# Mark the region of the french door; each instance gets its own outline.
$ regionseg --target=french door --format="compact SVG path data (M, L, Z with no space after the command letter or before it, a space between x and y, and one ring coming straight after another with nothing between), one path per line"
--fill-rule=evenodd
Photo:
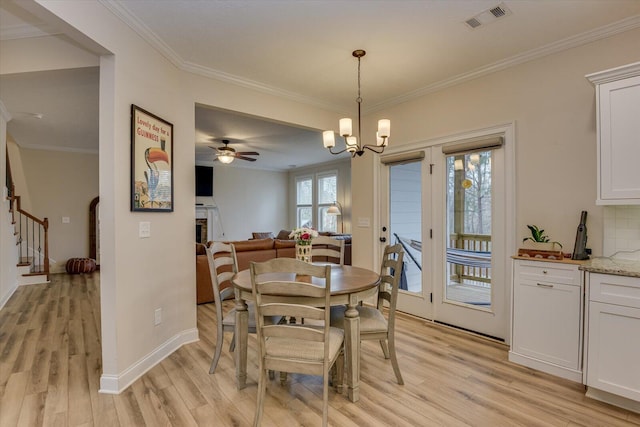
M424 225L430 222L430 207L429 162L430 149L412 153L412 159L397 163L392 163L382 169L382 180L384 189L381 196L381 204L384 208L382 213L381 244L402 244L405 253L397 309L424 318L432 318L430 260L428 256L430 250L429 227Z
M509 255L513 245L508 244L513 224L510 196L513 190L508 173L509 165L504 146L504 134L496 136L447 141L443 144L381 157L381 218L380 240L390 244L401 243L405 251L405 265L398 301L398 310L428 319L501 339L507 339L508 327L510 268ZM409 158L399 162L388 161L402 157Z

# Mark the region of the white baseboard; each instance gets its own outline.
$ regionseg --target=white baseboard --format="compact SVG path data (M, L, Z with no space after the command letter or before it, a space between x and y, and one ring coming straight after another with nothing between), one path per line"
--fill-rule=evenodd
M134 364L118 375L102 374L100 381L100 393L109 394L119 394L135 381L160 362L185 344L198 341L199 337L197 328L185 330L171 338Z
M0 309L2 309L11 297L14 294L18 287L18 285L17 280L14 284L8 291L5 295L1 296L0 301Z
M601 390L592 387L588 387L587 391L585 395L590 398L594 399L617 406L640 414L640 402L636 401L620 396Z
M552 363L543 361L513 352L514 351L509 351L508 357L509 361L526 366L530 368L538 370L576 382L582 383L582 371L556 365Z

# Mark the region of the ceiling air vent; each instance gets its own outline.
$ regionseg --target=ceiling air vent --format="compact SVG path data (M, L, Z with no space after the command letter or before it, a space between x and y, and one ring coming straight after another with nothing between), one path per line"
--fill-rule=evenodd
M507 13L507 11L500 5L497 6L489 10L490 13L497 18L499 18L505 16Z
M479 22L476 18L472 18L464 22L470 27L473 28L479 27L478 26L482 25L480 21Z
M469 28L474 29L491 23L497 20L505 17L513 13L508 9L504 3L501 3L496 6L492 8L485 10L478 14L465 21L465 23Z

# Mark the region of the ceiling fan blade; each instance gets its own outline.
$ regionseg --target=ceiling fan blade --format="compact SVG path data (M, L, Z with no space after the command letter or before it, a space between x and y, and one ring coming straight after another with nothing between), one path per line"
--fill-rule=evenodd
M236 152L236 154L241 155L259 155L259 153L257 152Z
M256 161L256 159L254 158L247 157L239 155L236 155L235 158L244 160L249 161Z

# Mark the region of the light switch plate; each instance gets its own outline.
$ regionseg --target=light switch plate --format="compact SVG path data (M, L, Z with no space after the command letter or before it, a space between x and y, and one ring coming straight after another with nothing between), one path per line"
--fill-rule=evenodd
M70 223L70 217L64 216L62 218L62 222L63 224L67 224Z
M150 222L146 221L142 221L144 222L139 222L139 237L142 238L149 238L151 235Z
M357 221L357 226L360 227L369 227L370 225L370 219L367 217L359 217Z

